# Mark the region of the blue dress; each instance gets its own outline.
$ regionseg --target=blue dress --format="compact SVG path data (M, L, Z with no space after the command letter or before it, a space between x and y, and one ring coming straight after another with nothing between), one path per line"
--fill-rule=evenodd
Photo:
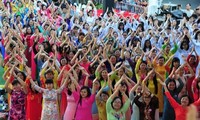
M164 95L164 108L163 113L162 120L175 120L175 112L173 108L169 102L165 94ZM174 88L176 89L173 91L169 91L172 97L178 102L179 102L178 94L180 93L184 85L181 79L179 77L178 81L180 84L178 88ZM169 78L167 78L166 82L165 82L167 86L168 84L169 83L171 79Z

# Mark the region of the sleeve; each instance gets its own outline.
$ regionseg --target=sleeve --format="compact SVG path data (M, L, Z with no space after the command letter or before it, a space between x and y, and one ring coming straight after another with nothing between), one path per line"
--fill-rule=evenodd
M178 80L179 84L180 84L176 90L177 93L180 93L184 86L184 85L183 81L179 78Z
M132 102L135 98L135 96L133 92L132 91L129 95L130 102L131 100Z
M122 108L122 111L125 112L127 111L130 105L130 99L126 100L126 101Z
M168 99L168 101L169 101L171 105L174 109L180 106L174 99L169 92L165 92L165 94Z
M57 93L61 93L65 87L65 84L61 84L63 85L58 89L56 91Z
M36 90L41 93L42 93L46 90L45 89L38 86L39 85L34 85L35 90Z
M167 45L165 43L162 47L163 51L165 49Z
M153 66L154 68L158 65L157 64L156 60L153 60Z
M113 109L111 105L112 100L111 97L107 100L106 105L106 110L108 114L112 109Z
M142 106L142 104L139 100L139 99L141 96L142 95L137 95L134 100L134 102L138 107Z
M175 44L173 49L169 52L171 52L171 54L175 54L178 49L178 46L179 45Z
M89 98L89 102L92 103L95 101L95 94L92 94Z
M109 86L107 84L103 89L103 91L107 91L106 92L110 90Z
M200 98L192 104L196 105L194 106L200 106Z
M191 56L191 55L192 54L188 55L187 60L188 63L189 61L189 60Z
M139 69L139 67L141 63L141 61L143 60L139 59L136 64L135 69L135 73L137 73Z
M198 90L197 87L196 83L197 85L197 79L194 79L192 83L192 88L193 94Z
M39 31L42 33L44 32L43 28L40 26L38 26Z
M79 92L77 91L73 91L75 92L72 92L74 98L77 103L79 99Z
M153 104L157 110L158 108L159 110L159 101L157 97L155 96L152 97Z
M100 79L100 73L99 72L95 72L95 77L98 79Z

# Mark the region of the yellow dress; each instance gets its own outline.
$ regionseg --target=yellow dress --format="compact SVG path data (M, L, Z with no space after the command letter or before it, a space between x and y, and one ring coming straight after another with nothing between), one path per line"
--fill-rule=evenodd
M148 80L148 86L147 86L151 93L155 94L155 87L153 81L154 80Z
M139 67L142 61L143 60L139 59L136 64L135 68L135 72L137 81L140 80L144 80L145 76L146 78L147 73L145 72L146 73L142 73L139 71Z
M159 82L158 87L158 92L157 96L159 100L159 112L163 112L164 104L164 100L163 96L164 98L162 90L162 86ZM157 61L153 61L153 65L156 72L158 72L165 80L166 76L166 70L164 64L163 66L159 66L156 62Z
M99 120L107 120L106 106L106 102L103 102L97 99L96 98L97 109L98 107Z

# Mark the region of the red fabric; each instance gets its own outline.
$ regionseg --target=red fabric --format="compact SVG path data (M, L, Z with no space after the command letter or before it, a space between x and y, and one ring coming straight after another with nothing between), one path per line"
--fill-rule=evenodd
M192 83L193 93L193 95L194 101L198 100L200 97L200 90L197 89L197 78L195 78ZM198 91L199 91L199 92L198 93Z
M31 91L30 86L30 82L31 81L27 80L26 81L28 88L27 100L26 119L29 120L39 120L41 119L42 105L42 94L40 93L33 93L35 92Z
M33 41L31 41L31 35L27 35L25 36L24 34L20 34L22 38L26 41L27 45L27 47L25 51L25 55L27 60L28 60L27 65L29 67L31 67L31 60L32 62L31 56L31 52L29 52L30 47L33 45Z
M178 103L174 100L174 99L170 94L169 92L165 92L165 94L169 101L171 105L174 109L176 117L176 120L186 120L186 116L188 111L188 107L183 107ZM200 99L197 100L199 101L194 102L193 105L198 106L200 105Z
M60 113L63 118L67 105L67 97L64 91L62 91L61 96L60 110Z

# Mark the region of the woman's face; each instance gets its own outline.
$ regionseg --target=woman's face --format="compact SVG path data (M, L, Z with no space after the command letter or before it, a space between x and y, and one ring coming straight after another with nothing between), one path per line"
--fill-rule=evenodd
M31 28L29 26L27 29L27 33L31 34L29 33L31 33Z
M158 64L162 66L162 64L163 66L165 62L164 58L160 58L158 61Z
M168 54L171 48L170 44L169 46L168 44L165 50Z
M148 90L146 93L144 93L143 99L147 106L150 102L151 100L151 94Z
M176 88L174 87L176 87L174 82L169 82L168 85L168 89L172 91Z
M111 56L110 59L111 63L113 64L117 63L115 62L117 61L115 56Z
M173 20L172 25L175 26L176 26L177 23L176 20Z
M53 88L53 83L47 83L49 84L45 84L45 85L48 90L52 90Z
M189 62L189 63L193 64L195 61L195 57L190 57Z
M86 29L90 28L89 27L89 24L85 24L84 27Z
M105 103L109 97L107 94L102 93L101 96L102 99Z
M118 35L115 31L113 34L114 38L117 38L118 36Z
M17 77L18 77L23 80L25 79L22 73L18 72L20 73L17 73Z
M188 44L187 43L183 43L182 46L184 50L187 50L188 48Z
M72 52L70 52L68 56L69 61L70 60L74 57L74 53Z
M120 57L120 51L118 50L115 51L115 56L118 57Z
M151 101L151 97L147 96L149 97L145 96L144 95L143 99L147 106L150 102Z
M187 97L182 97L181 100L181 105L184 106L188 106L189 104L189 98Z
M141 63L140 66L140 70L145 70L147 66L145 63Z
M20 83L16 83L18 84L13 85L13 90L20 91L21 90L21 86Z
M116 110L120 110L122 105L122 103L121 99L118 98L114 100L113 103L113 108Z
M146 41L145 45L146 47L150 47L151 44L150 41Z
M127 90L127 86L126 85L122 85L120 88L120 92L126 92Z
M108 74L107 70L103 70L101 73L101 75L105 80L107 78Z
M100 82L99 81L95 81L94 83L95 87L97 90L100 89Z
M180 62L177 61L173 63L173 65L176 69L177 68L180 66Z
M154 23L154 25L158 25L158 20L155 20Z
M62 67L63 66L67 64L67 60L66 59L62 59L61 62Z
M91 18L93 14L91 10L89 13L88 13Z
M88 93L86 89L82 89L80 92L80 94L82 98L86 98L88 94Z
M80 72L80 70L78 66L77 67L76 65L75 70L78 75Z
M54 74L50 72L49 72L45 75L46 79L53 79L54 78Z
M129 52L126 51L125 54L125 58L128 59L131 57Z
M118 75L121 76L124 74L124 70L122 68L118 70Z

